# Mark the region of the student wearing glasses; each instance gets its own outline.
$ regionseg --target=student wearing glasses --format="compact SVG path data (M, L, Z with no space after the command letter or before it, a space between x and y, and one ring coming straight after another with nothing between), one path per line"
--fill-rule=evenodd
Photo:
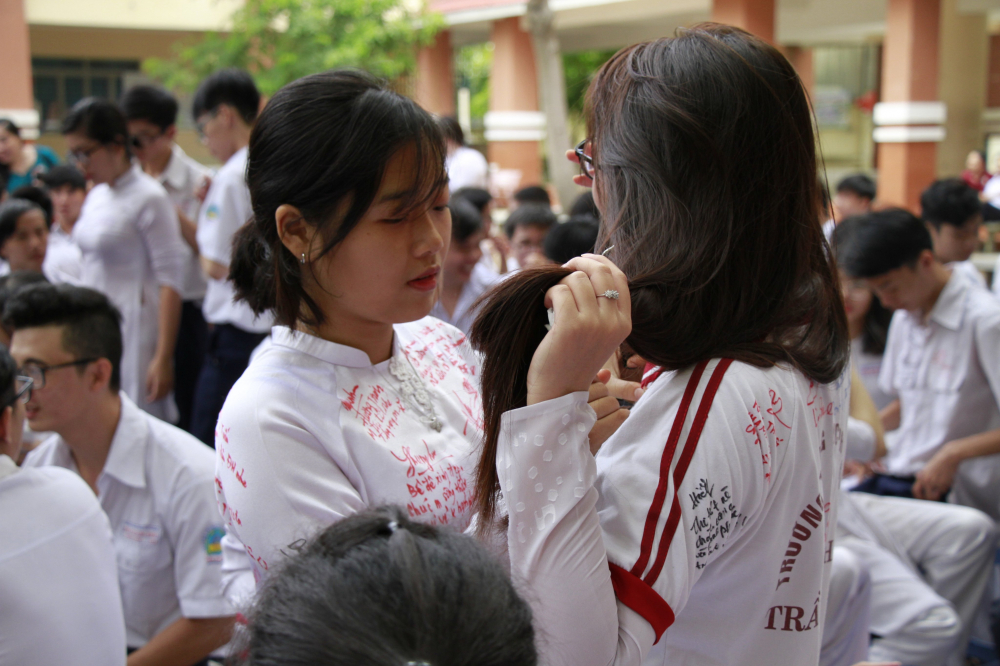
M193 101L193 115L203 142L214 156L224 163L212 183L199 214L197 236L202 268L208 283L203 305L203 315L210 328L206 356L196 385L190 432L207 444L214 445L216 420L230 390L247 366L252 352L271 329L271 315L256 316L246 304L234 302L234 290L229 278L233 236L252 217L250 193L246 183L247 151L251 130L260 104L260 95L250 75L242 71L227 68L211 75L200 84Z
M0 656L4 663L34 665L69 663L91 666L120 665L125 664L125 629L110 524L95 496L79 476L67 470L55 468L17 468L26 404L32 397L33 381L28 377L16 375L16 365L6 349L0 348L0 534L0 596L4 601L0 622Z
M175 208L162 186L131 163L126 119L117 107L104 99L85 98L72 107L62 127L71 156L88 180L95 182L71 234L81 252L80 284L103 292L123 315L122 389L137 406L158 417L173 423L178 417L172 394L174 378L174 353L180 317L185 251Z
M234 614L221 593L221 520L214 498L213 452L188 434L141 411L120 388L120 361L123 348L119 313L107 297L91 289L64 285L35 284L18 291L5 303L3 321L12 331L11 354L34 386L25 413L32 428L56 433L27 455L24 468L65 468L77 473L92 489L111 524L131 664L197 664L228 641Z
M206 281L199 262L196 236L198 212L211 181L211 171L187 155L175 141L178 101L166 90L141 84L127 90L121 98L120 104L128 125L130 148L144 171L163 185L176 209L185 246L185 268L181 294L183 303L175 355L175 380L174 395L179 413L178 425L184 430L189 430L195 387L205 355L208 332L202 312L202 304L206 291Z

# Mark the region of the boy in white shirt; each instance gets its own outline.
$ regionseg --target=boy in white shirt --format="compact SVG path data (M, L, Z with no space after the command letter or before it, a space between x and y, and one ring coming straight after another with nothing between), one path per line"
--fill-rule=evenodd
M863 279L886 307L897 310L891 323L879 382L882 388L900 396L881 412L888 454L883 460L883 470L862 484L858 489L879 494L935 500L944 497L951 489L951 501L983 510L996 520L1000 515L1000 407L1000 305L989 293L956 276L934 256L931 235L922 221L903 209L890 209L843 222L851 225L850 242L838 243L838 263L850 276Z
M206 290L206 282L199 263L196 237L198 212L211 180L211 171L191 158L175 143L178 102L168 91L148 85L139 85L126 90L119 103L126 118L132 151L144 171L162 184L176 208L185 250L185 266L182 287L182 310L174 359L175 373L174 396L179 414L177 426L189 431L195 387L205 355L208 331L202 312L202 303Z
M983 221L982 208L977 192L961 178L935 180L921 195L921 214L932 237L934 252L939 261L946 264L957 275L969 281L971 285L986 288L985 276L968 260L979 243L979 231Z
M89 666L125 665L125 629L110 525L94 495L78 476L66 470L52 468L19 470L15 463L20 454L26 402L31 398L32 380L16 374L16 365L6 349L0 347L0 535L0 599L0 662L25 666L47 666L51 664L79 664Z
M57 433L28 455L23 467L61 467L77 472L95 493L110 521L116 554L130 663L196 664L228 641L235 614L221 593L221 520L214 499L213 452L186 433L143 412L119 389L121 348L120 316L104 295L93 290L65 285L37 284L18 291L4 306L4 324L14 329L10 352L36 387L27 405L27 418L34 429Z
M42 272L53 282L67 282L74 283L80 279L81 251L71 237L73 228L80 215L87 192L87 185L84 177L74 166L60 165L41 175L40 180L45 184L53 206L53 218L48 237L48 243Z
M234 289L228 279L233 236L252 216L250 196L245 177L249 136L260 105L260 95L250 75L242 71L230 69L217 72L201 82L193 102L193 114L203 141L213 155L224 163L211 184L198 219L197 241L203 270L208 282L203 308L204 318L210 325L207 353L197 384L192 415L191 432L205 443L214 446L216 421L230 389L246 368L251 354L270 330L271 317L256 317L245 303L234 302Z

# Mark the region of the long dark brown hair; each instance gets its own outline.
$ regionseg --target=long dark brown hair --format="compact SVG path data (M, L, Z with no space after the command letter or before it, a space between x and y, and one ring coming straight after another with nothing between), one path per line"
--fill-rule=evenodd
M621 50L600 69L587 94L587 123L596 169L595 196L603 211L603 224L597 248L614 247L609 256L629 277L633 328L625 344L645 359L669 369L684 368L706 359L726 357L762 368L786 363L819 383L838 379L850 357L847 324L838 282L817 214L818 186L812 116L805 90L790 63L772 46L742 30L714 23L679 31L676 37L638 44ZM477 479L477 496L484 527L495 518L498 489L495 460L501 413L525 404L527 367L544 331L543 293L569 272L564 268L523 271L502 283L486 298L470 338L485 357L482 378L486 433Z

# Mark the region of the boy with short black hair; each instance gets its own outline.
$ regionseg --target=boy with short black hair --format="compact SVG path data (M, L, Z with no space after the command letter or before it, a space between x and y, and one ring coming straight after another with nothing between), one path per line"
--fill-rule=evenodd
M976 286L986 287L984 276L968 261L979 242L979 231L983 221L982 206L976 191L960 178L935 180L921 195L921 214L928 227L933 243L935 256L943 263L947 264L955 273Z
M937 500L951 491L951 501L980 509L995 519L1000 518L1000 406L1000 305L989 293L956 276L934 256L931 235L923 221L903 209L890 209L844 221L837 232L837 264L852 278L863 279L886 307L897 310L891 323L879 381L882 389L899 397L882 411L888 454L883 460L884 470L858 488L877 494Z
M449 190L453 193L465 187L484 188L488 185L489 166L486 159L481 152L467 145L464 132L456 118L452 116L438 117L438 124L446 141L447 156L445 162L445 166L449 179Z
M127 90L121 98L120 105L127 121L130 145L143 170L163 185L177 211L182 236L185 242L185 267L182 288L182 309L174 360L175 373L174 396L179 415L178 426L190 430L195 388L206 353L208 330L202 311L202 301L205 297L207 284L199 262L196 235L198 213L211 179L209 170L188 156L176 142L178 104L173 95L163 89L148 85L137 85Z
M256 317L245 302L235 302L233 285L228 280L233 236L252 216L250 196L245 177L250 133L260 104L260 95L251 76L240 70L226 69L209 76L200 84L193 101L193 114L203 141L215 157L225 163L213 180L199 214L197 236L202 268L208 280L202 311L206 322L212 325L205 358L196 385L192 410L190 432L210 446L214 446L216 420L230 389L246 368L252 352L270 330L271 316Z
M463 198L453 198L448 205L452 219L452 235L450 244L442 265L442 284L440 297L430 314L457 327L468 335L478 311L474 306L480 296L499 280L499 275L480 262L483 255L480 245L486 235L481 216L473 204Z
M543 243L543 253L548 260L557 265L561 265L582 254L595 252L595 246L599 232L599 221L590 215L576 215L566 221L551 228Z
M140 410L119 388L122 349L121 316L105 295L90 289L65 285L36 284L19 289L5 304L2 323L13 330L11 354L34 385L27 406L27 417L32 429L57 433L27 455L23 468L62 467L77 472L97 496L112 526L128 646L137 663L199 664L229 639L235 615L221 591L221 553L222 521L214 498L214 457L209 449L186 433Z
M511 209L514 210L526 205L531 205L551 207L551 198L547 190L543 187L539 185L532 185L520 189L514 194Z
M504 224L504 232L509 240L511 253L508 262L509 269L514 270L525 266L528 259L533 253L542 253L544 240L551 229L557 222L556 216L552 210L545 206L528 204L519 207L510 214Z
M84 177L75 167L67 165L59 165L39 177L47 188L53 207L53 216L48 237L48 244L42 271L54 281L76 283L80 278L81 253L79 248L71 237L73 228L80 215L87 192L87 185Z
M872 204L876 197L877 190L875 181L865 174L859 173L844 178L837 185L835 195L833 199L833 205L838 223L846 218L871 212Z

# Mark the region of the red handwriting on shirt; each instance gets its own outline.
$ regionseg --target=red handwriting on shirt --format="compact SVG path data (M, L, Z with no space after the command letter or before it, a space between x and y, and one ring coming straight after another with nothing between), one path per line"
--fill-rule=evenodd
M426 452L425 454L414 454L408 446L402 447L400 455L395 452L390 452L392 456L401 462L408 462L408 468L406 474L407 478L413 478L417 476L421 476L429 472L433 473L435 469L434 465L438 458L437 451L431 451L425 440L421 440ZM441 461L453 457L449 455L441 458Z
M773 389L769 389L769 394L771 405L767 410L767 413L772 416L775 420L787 429L790 429L790 426L782 420L779 416L783 408L783 403L781 397L779 397Z
M217 502L221 514L226 522L231 526L235 523L237 525L243 525L236 510L226 502L220 499L225 496L222 480L216 475L215 479Z
M810 382L809 393L809 398L807 405L811 408L811 412L814 420L814 425L818 427L823 417L828 416L833 414L833 402L824 402L819 394L819 386L814 382Z
M427 326L420 330L421 337L433 338L425 344L418 340L413 340L406 345L403 351L420 376L434 386L438 385L447 375L451 368L457 369L465 376L475 376L475 369L466 363L459 348L467 341L461 334L452 340L442 324L434 326Z
M463 473L464 467L445 462L432 473L407 484L412 500L406 504L410 517L434 525L448 524L456 519L463 519L473 503L469 487Z
M466 422L463 428L463 436L467 435L470 423L477 432L482 432L484 425L484 416L482 406L482 402L479 398L479 391L469 382L467 378L463 378L463 389L466 395L464 398L457 393L453 391L453 393L460 404L462 411L466 418Z
M237 471L237 463L229 453L227 453L224 447L217 443L217 453L221 463L227 469L232 472L239 483L245 488L247 487L247 483L244 478L244 473L245 471L243 467L239 467L239 471Z
M406 411L401 399L389 397L385 389L379 384L366 390L360 390L359 386L354 387L341 402L346 411L353 413L372 438L380 441L387 442L392 439L399 424L400 415Z
M246 545L244 547L249 557L260 565L264 570L268 570L268 563L261 557L255 556L251 547Z
M770 479L770 455L766 453L762 442L761 435L775 435L775 429L774 422L769 419L765 419L761 413L759 404L755 402L751 410L748 410L748 415L750 419L750 424L746 427L745 432L754 436L754 443L760 450L761 460L762 464L765 468L765 480ZM780 444L780 438L775 437Z

